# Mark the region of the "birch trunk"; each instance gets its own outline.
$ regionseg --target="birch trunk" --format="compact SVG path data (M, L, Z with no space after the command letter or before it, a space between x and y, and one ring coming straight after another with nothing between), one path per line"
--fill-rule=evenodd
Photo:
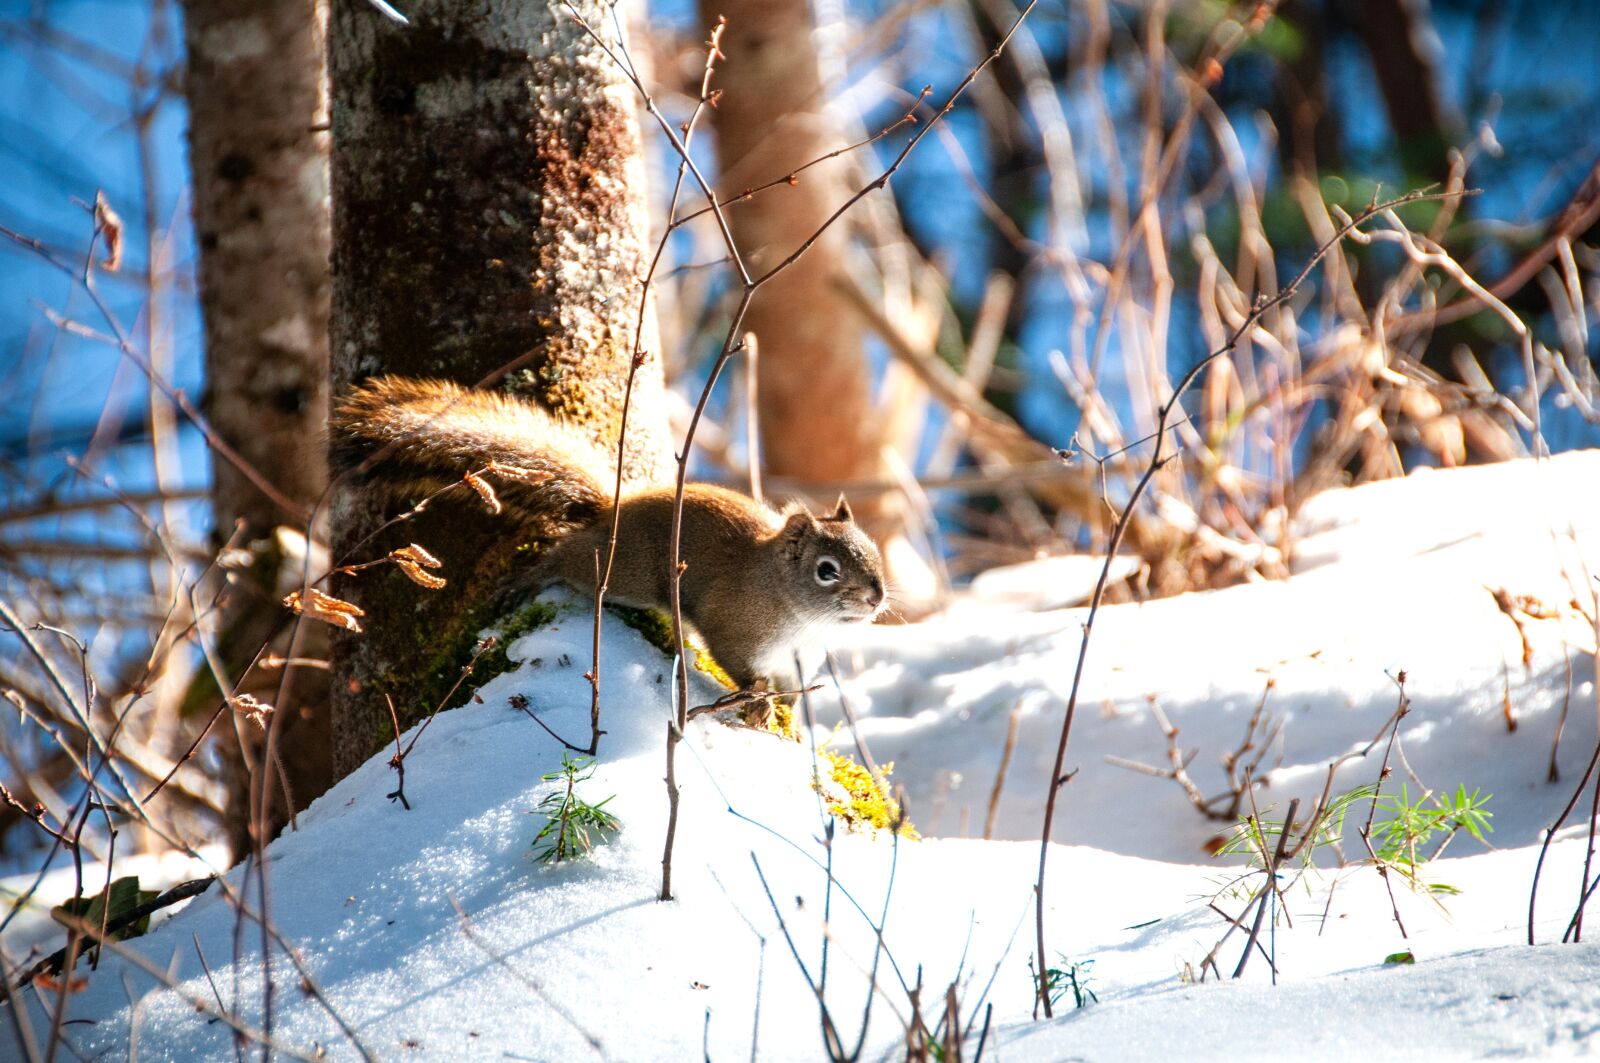
M304 519L327 487L323 438L328 386L329 226L324 45L327 10L321 0L186 0L187 91L201 306L205 323L206 413L217 431L294 509L273 500L229 462L214 461L212 500L218 546L231 537L253 555L252 565L231 575L216 638L228 684L277 707L278 746L293 803L301 808L331 783L326 671L296 668L280 688L283 672L249 667L263 645L284 627L278 603L285 577L300 578L298 559L285 556L281 545L304 532ZM220 722L228 787L227 834L236 854L248 845L250 782L262 755L260 731L229 713ZM208 676L188 698L189 715L209 718L222 694ZM307 628L292 656L326 657L326 636ZM280 779L268 833L280 829L290 812ZM281 635L272 652L291 657ZM289 540L273 533L280 527L294 530Z

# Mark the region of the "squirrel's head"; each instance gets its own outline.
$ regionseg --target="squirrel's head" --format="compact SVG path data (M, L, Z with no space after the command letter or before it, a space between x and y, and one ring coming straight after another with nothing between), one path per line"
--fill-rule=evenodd
M883 561L876 545L855 523L849 506L842 494L834 511L820 517L799 506L788 512L780 538L782 559L793 575L786 583L808 607L818 621L840 623L866 622L874 618L885 605L885 582Z

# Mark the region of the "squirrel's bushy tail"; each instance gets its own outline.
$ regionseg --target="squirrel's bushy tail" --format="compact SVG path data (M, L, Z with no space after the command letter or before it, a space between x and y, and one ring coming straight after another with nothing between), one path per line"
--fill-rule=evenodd
M360 470L373 457L377 459L361 473L369 483L387 484L395 495L414 502L494 463L516 467L517 473L487 477L505 501L528 514L561 524L586 525L610 507L612 493L604 485L612 471L594 443L579 430L538 407L512 397L435 380L377 376L351 389L336 403L330 419L330 457L336 471Z

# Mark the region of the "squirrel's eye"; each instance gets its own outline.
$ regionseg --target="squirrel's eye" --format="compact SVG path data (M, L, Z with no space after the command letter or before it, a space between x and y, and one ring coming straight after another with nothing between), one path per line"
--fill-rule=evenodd
M829 586L838 582L840 578L840 570L838 562L830 557L823 557L818 560L815 571L816 582L823 586Z

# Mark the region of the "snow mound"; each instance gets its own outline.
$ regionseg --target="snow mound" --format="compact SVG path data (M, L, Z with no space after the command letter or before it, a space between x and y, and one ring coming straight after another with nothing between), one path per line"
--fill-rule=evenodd
M1290 581L1105 609L1098 625L1072 742L1045 899L1050 964L1076 970L1099 1000L1045 1025L1029 1022L1039 819L1084 612L1018 613L975 599L924 625L872 631L842 656L844 682L815 696L825 715L848 697L877 761L893 761L923 842L834 829L813 786L813 736L801 745L701 717L691 723L676 769L683 791L671 902L658 901L666 816L663 745L670 711L671 663L613 616L604 618L603 738L593 775L577 791L619 817L623 828L582 859L544 866L530 855L563 748L538 722L579 745L588 740L590 624L585 606L558 595L560 618L508 648L519 667L483 685L474 704L437 717L405 762L406 809L388 798L397 781L384 753L338 784L269 849L265 868L241 867L163 925L108 956L68 1002L63 1037L81 1057L185 1060L231 1059L234 1024L271 1039L281 1053L348 1059L824 1059L819 995L846 1051L860 1038L865 1059L900 1057L914 989L932 1026L953 984L971 1053L987 1021L989 1059L1346 1057L1410 1050L1421 1058L1574 1053L1590 1048L1600 1009L1593 946L1527 948L1528 895L1541 834L1566 802L1595 744L1594 632L1571 603L1592 606L1599 454L1440 474L1331 494L1307 517L1305 555L1323 558ZM1169 716L1200 792L1227 791L1219 754L1236 748L1264 695L1262 814L1320 792L1330 759L1368 742L1395 708L1401 669L1411 701L1391 791L1412 772L1427 785L1492 791L1493 849L1460 839L1425 875L1460 892L1418 895L1364 867L1289 877L1238 984L1193 986L1209 954L1224 976L1241 960L1242 932L1217 945L1245 905L1247 868L1205 854L1226 824L1202 817L1176 784L1105 760L1168 764L1152 701ZM1588 852L1581 827L1567 829L1546 857L1535 930L1541 943L1561 938ZM29 989L24 1016L36 1035L49 1030L53 994ZM1338 789L1374 781L1377 754L1340 771ZM1019 737L997 797L995 778L1014 709ZM1371 528L1424 525L1402 543ZM691 700L709 703L719 692L697 675ZM981 832L994 802L996 841L960 837ZM1559 720L1558 785L1546 779ZM263 963L262 908L276 935ZM1503 613L1496 590L1534 611ZM1385 968L1384 958L1404 951L1416 965Z

